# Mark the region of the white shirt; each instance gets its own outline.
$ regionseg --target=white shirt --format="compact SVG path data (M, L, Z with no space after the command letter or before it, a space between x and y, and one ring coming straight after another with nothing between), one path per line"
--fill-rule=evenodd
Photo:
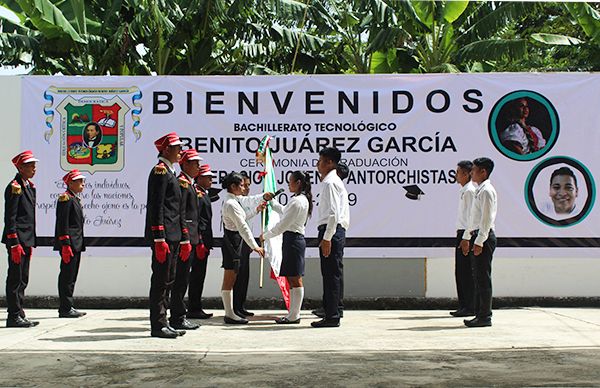
M344 229L348 230L350 219L348 194L342 181L337 174L337 171L333 168L322 181L322 190L319 198L318 215L318 225L326 225L326 230L323 239L327 241L331 240L336 231L337 224L340 224Z
M291 197L290 202L284 207L275 200L270 202L274 211L282 215L281 220L268 231L264 234L264 238L268 239L287 231L298 233L304 235L305 231L305 224L307 220L309 204L308 199L303 195L302 194Z
M237 196L238 201L242 207L246 215L245 218L247 220L251 219L259 213L256 209L264 201L262 193L257 195L245 196L243 195Z
M482 246L487 239L489 235L490 230L494 229L497 210L497 194L489 179L487 179L476 189L475 196L471 209L470 216L469 226L465 231L463 235L463 239L470 240L472 231L478 230L478 234L475 240L475 245Z
M515 142L519 144L522 148L525 155L526 154L537 151L529 148L529 142L525 133L525 129L521 127L520 123L513 123L506 128L500 135L500 139L502 143ZM546 141L543 136L540 130L533 126L529 126L537 138L538 142L538 149L542 149L546 145Z
M556 212L553 202L545 202L540 205L539 209L547 216L555 220L561 220L566 219L572 217L577 214L578 214L579 210L576 203L573 208L570 212L566 213L562 213L560 214Z
M239 197L227 192L225 196L221 211L222 218L225 229L239 232L241 236L248 246L254 249L258 248L251 231L246 221L246 215L242 206L238 201Z
M470 181L460 188L459 195L459 202L457 218L456 227L457 230L463 230L467 229L469 221L469 216L475 193L476 188L475 184L471 181Z

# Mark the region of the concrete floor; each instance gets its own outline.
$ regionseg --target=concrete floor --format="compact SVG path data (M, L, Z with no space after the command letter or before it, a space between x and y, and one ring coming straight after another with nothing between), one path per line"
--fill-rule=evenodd
M89 310L87 316L77 320L59 319L53 310L27 310L28 318L41 321L39 327L28 329L0 328L0 386L87 386L92 385L145 386L230 386L234 384L260 387L325 386L335 387L362 386L600 386L600 309L552 308L494 310L494 326L490 328L465 328L461 319L450 317L447 311L346 311L340 328L314 329L309 326L312 319L309 311L303 311L301 324L282 326L273 324L272 317L281 311L255 311L259 315L247 326L227 326L222 323L222 310L211 310L217 317L202 322L201 328L175 340L150 338L147 310Z

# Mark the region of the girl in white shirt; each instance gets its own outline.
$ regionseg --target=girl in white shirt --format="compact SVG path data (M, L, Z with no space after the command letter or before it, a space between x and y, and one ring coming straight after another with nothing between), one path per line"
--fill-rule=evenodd
M224 229L224 233L222 247L224 274L222 288L222 298L225 311L224 321L228 324L244 324L249 322L245 319L238 316L233 312L233 299L232 290L237 276L236 269L236 265L239 267L241 252L242 240L254 251L264 257L264 249L258 246L246 221L246 214L238 198L242 193L243 187L242 188L243 178L239 173L230 173L224 179L222 183L222 187L227 190L221 211ZM272 195L263 199L268 200L272 198Z
M282 250L283 256L280 271L280 276L285 276L290 286L290 306L289 313L286 317L278 318L275 322L279 324L295 324L300 323L300 312L304 294L302 279L304 274L306 242L304 236L306 223L312 212L312 198L310 176L300 171L294 171L290 176L288 182L289 190L293 195L285 208L274 199L271 203L274 210L282 215L281 220L271 229L261 236L261 242L283 233L283 245Z

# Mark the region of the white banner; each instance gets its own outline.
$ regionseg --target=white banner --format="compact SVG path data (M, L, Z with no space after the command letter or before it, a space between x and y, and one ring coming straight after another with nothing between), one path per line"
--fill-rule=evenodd
M142 77L24 77L22 100L22 148L31 149L41 161L35 180L38 192L38 236L53 237L56 198L64 189L60 178L73 167L88 173L87 188L83 194L86 236L97 237L100 245L129 245L129 240L140 244L144 227L147 178L158 154L152 142L167 132L176 131L188 147L195 147L220 178L231 170L250 172L257 192L261 167L255 163L255 152L263 135L273 135L272 146L279 187L286 187L286 175L293 170L311 171L315 195L320 189L316 167L319 149L328 145L339 148L351 170L346 182L351 204L351 226L347 233L348 246L371 247L373 257L389 256L389 247L427 248L450 247L453 243L459 187L453 176L457 161L484 156L492 158L496 165L491 177L499 198L496 234L503 247L581 247L575 255L598 256L600 243L600 213L594 204L596 193L594 178L600 166L599 96L600 74L454 74L450 75L381 75ZM558 169L576 179L576 188L566 195L552 189L551 176ZM215 236L220 237L220 201L213 203ZM521 105L528 105L529 113L525 125L514 122ZM315 216L307 226L307 237L316 237ZM406 197L407 189L424 193L415 200ZM552 250L544 249L543 257L553 256Z

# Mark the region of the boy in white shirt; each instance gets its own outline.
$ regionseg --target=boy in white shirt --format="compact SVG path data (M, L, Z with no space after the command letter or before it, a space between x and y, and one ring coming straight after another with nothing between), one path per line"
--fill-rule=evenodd
M341 152L335 148L326 148L320 151L317 168L322 180L322 188L319 200L318 215L318 236L320 252L321 271L323 279L323 305L325 312L325 316L322 320L310 323L314 327L338 327L340 323L340 312L338 307L341 295L341 285L343 252L346 232L349 226L349 207L348 194L344 185L337 173L336 168L341 158Z
M469 327L476 327L491 326L492 308L492 289L491 268L493 253L496 247L496 237L494 231L495 220L497 211L497 194L489 179L494 167L494 163L491 159L483 157L473 160L472 179L478 185L470 214L469 226L464 232L461 247L463 254L470 254L475 287L475 309L476 317L471 320L464 320L465 325Z

